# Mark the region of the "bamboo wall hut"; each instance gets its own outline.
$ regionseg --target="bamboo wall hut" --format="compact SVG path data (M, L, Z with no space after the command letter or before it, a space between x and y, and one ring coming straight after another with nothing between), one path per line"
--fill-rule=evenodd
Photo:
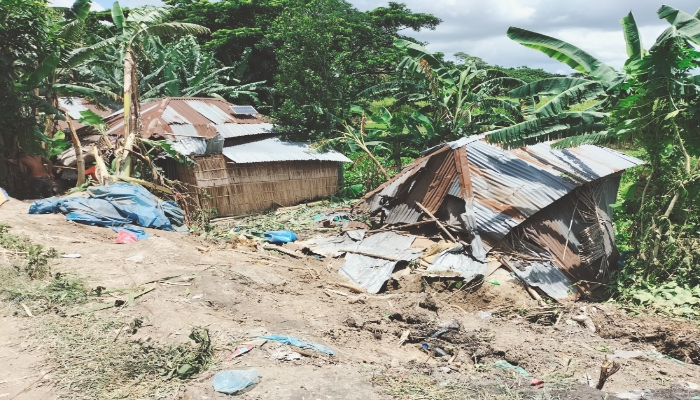
M173 143L172 148L181 154L188 156L197 163L193 168L170 159L159 162L167 177L183 181L194 202L190 207L215 210L219 216L230 216L262 211L278 206L287 206L311 199L330 196L338 190L342 174L340 163L351 161L336 151L321 153L314 150L304 143L286 142L274 137L273 125L266 121L253 107L232 105L223 100L211 98L164 98L141 105L142 137L150 139L168 139ZM119 112L108 116L105 120L109 127L106 134L110 136L119 135L123 129L123 114ZM80 137L90 135L90 127L84 127L77 132Z
M338 152L317 153L305 144L281 141L277 137L233 146L224 147L221 155L215 155L196 157L197 167L190 169L182 164L178 165L178 178L187 184L189 191L197 200L198 206L204 209L215 209L220 216L240 215L253 212L266 210L278 206L290 206L306 200L330 196L338 190L342 172L339 167L339 163L351 161Z

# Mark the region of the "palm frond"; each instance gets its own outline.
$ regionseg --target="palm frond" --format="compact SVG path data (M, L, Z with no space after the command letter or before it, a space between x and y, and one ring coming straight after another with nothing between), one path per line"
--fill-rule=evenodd
M174 22L168 22L149 26L143 30L144 34L150 35L161 36L188 35L193 35L206 34L211 33L209 29L200 25L190 23Z
M608 115L607 114L591 112L565 112L553 117L528 120L493 132L486 137L489 142L499 144L506 148L511 148L572 136L580 135L586 133L596 132L604 130L605 125L599 122Z

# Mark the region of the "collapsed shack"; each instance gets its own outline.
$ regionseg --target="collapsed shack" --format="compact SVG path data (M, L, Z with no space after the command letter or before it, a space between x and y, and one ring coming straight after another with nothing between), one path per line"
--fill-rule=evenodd
M336 151L318 152L305 143L288 142L277 139L273 125L265 120L253 107L234 105L217 98L176 98L168 97L141 104L141 137L145 139L170 141L172 150L195 161L194 166L184 164L167 155L155 158L155 165L161 169L165 178L182 182L192 201L187 203L188 212L198 209L216 211L217 216L234 216L267 210L276 206L290 206L306 200L330 196L338 190L342 174L341 163L351 161ZM107 115L104 121L108 126L106 133L108 148L124 130L123 111ZM91 157L92 146L102 138L91 126L82 126L76 132L84 144L83 151L88 163L95 159ZM59 165L75 165L75 153L71 148L59 157Z
M605 281L609 270L617 261L618 255L614 242L611 204L615 203L621 172L644 162L611 149L590 145L562 150L552 149L548 143L508 150L489 144L481 134L438 146L427 151L395 177L364 197L355 208L381 218L381 231L415 229L419 226L438 226L441 234L454 245L441 252L426 269L424 273L453 272L467 280L484 275L487 269L487 259L497 260L530 286L559 301L577 298L581 293L580 288ZM354 250L349 240L355 240L354 249L365 248L364 260L357 261L354 254L341 269L341 273L360 286L374 290L377 284L366 276L381 270L382 279L388 274L379 263L392 256L384 253L410 246L393 240L389 246L381 244L367 247L361 243L368 240L346 232L345 242L330 244L337 249L342 246ZM406 261L415 259L403 254L396 257ZM313 243L312 250L318 252L319 243ZM355 274L343 273L349 269L355 269Z

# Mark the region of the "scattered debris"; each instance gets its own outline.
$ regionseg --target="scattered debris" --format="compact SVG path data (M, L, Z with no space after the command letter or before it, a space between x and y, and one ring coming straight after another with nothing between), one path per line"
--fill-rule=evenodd
M496 368L504 370L512 370L524 376L530 376L530 375L526 370L521 367L512 365L508 361L504 360L499 360L495 362L494 362L493 366Z
M606 359L601 366L599 378L598 382L595 389L602 390L607 380L614 374L619 371L621 365L614 361L610 361Z
M125 244L136 243L139 239L131 232L125 229L122 229L117 232L117 236L114 240L114 243L119 244Z
M218 372L214 377L212 384L215 391L228 394L234 394L258 382L260 375L259 371L255 369L250 369L246 370L226 370Z
M65 254L61 255L61 258L73 258L73 259L77 258L81 258L81 254L77 254L78 253L74 254Z
M591 317L585 314L585 308L582 308L582 310L583 314L577 316L573 316L569 318L572 320L581 323L590 331L594 333L597 331L596 327Z
M531 386L533 386L537 389L540 389L544 387L544 381L540 379L534 378L531 381Z
M277 348L269 356L270 360L289 361L297 360L301 359L301 355L297 352L291 351L287 351L281 348Z
M0 188L0 206L9 201L10 199L10 198L6 191L2 188Z
M277 251L293 257L296 258L300 258L303 256L302 255L290 250L285 249L284 247L271 245L267 245L263 246L263 249L268 250Z
M281 335L269 334L271 335L260 336L260 338L268 340L277 341L289 345L301 348L314 350L330 356L334 356L335 352L326 346L320 344L312 343L299 339L293 336L289 336Z
M28 317L34 317L34 316L28 306L27 307L24 303L20 303L20 304L26 313Z

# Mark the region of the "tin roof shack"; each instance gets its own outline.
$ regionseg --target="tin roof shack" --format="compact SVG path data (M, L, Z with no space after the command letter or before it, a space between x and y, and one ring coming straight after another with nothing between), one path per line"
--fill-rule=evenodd
M277 205L288 206L313 198L329 196L338 190L339 178L339 163L351 161L338 152L318 153L303 143L284 142L274 137L273 125L264 120L253 107L233 105L223 100L212 98L165 98L141 105L142 137L150 139L167 139L173 142L172 148L181 154L192 157L197 164L193 169L169 159L157 161L168 178L177 179L183 182L199 208L216 210L219 216L229 216L267 210ZM119 112L104 119L108 126L107 135L119 135L124 127L123 114ZM80 137L89 134L89 126L77 131Z
M589 145L563 150L552 149L548 143L508 150L489 144L481 134L431 148L391 180L364 197L358 207L374 213L382 213L386 223L393 226L411 224L431 219L426 211L434 215L460 243L437 257L427 271L456 271L466 278L485 273L487 255L497 258L530 286L538 288L550 297L561 300L577 297L581 293L575 285L580 282L602 282L618 256L614 241L610 204L615 203L621 172L644 162L611 149Z
M197 199L198 206L204 209L216 209L219 216L232 216L267 210L277 206L290 206L310 199L329 196L337 192L342 172L340 163L351 161L338 152L318 153L304 143L286 142L276 138L270 138L247 143L224 147L221 155L208 155L194 158L198 165L189 170L184 164L178 164L178 175L180 180L186 183L190 193Z

